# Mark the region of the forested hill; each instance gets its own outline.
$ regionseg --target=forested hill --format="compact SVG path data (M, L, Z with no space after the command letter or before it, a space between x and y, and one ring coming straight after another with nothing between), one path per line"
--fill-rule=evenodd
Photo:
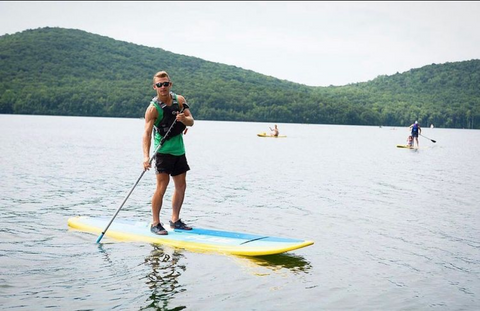
M380 76L371 81L336 87L312 87L263 75L236 67L172 53L159 48L153 48L120 41L79 30L58 28L41 28L8 35L0 36L0 113L122 117L143 117L145 109L155 93L151 86L153 74L160 70L168 71L174 82L173 91L185 95L196 120L221 120L306 123L407 126L417 119L423 125L434 124L438 127L480 128L480 60L431 65L390 76Z

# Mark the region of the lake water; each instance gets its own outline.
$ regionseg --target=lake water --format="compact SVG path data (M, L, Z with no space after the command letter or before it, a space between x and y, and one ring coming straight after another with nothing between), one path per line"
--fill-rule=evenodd
M314 245L280 255L252 258L210 253L206 254L144 243L118 242L106 237L97 245L97 235L67 229L67 218L78 215L112 216L141 172L143 119L0 115L0 308L6 310L35 310L49 308L61 310L428 310L479 310L480 303L480 130L424 128L419 150L398 149L395 145L406 143L408 128L288 124L278 124L283 139L259 138L256 133L268 131L268 123L196 121L185 137L187 156L191 169L187 176L188 187L181 218L193 226L313 240ZM154 187L154 174L151 169L145 175L117 217L150 221L150 200ZM161 217L168 222L172 191L169 187Z

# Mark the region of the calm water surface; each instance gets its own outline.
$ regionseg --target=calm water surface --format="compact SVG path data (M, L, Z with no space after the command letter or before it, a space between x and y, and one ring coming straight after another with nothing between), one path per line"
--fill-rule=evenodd
M34 310L48 308L68 310L464 310L478 310L480 306L480 130L424 129L423 134L438 143L420 136L420 150L397 149L395 144L404 144L408 135L407 128L278 124L284 139L260 138L255 133L267 131L272 124L262 123L197 121L185 137L189 165L187 194L181 218L194 226L315 240L315 245L281 255L249 258L211 253L204 254L158 245L116 242L104 236L101 244L95 244L97 235L68 230L67 218L78 215L112 216L141 172L143 120L38 116L0 115L0 309L5 310ZM154 172L149 170L117 217L150 221L150 199L154 186ZM168 221L172 190L168 189L161 221Z

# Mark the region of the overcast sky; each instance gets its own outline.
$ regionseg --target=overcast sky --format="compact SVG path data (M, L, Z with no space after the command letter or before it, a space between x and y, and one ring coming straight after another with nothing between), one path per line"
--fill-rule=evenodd
M431 64L480 59L480 2L301 2L247 2L209 2L53 2L0 2L0 35L10 34L46 26L78 29L124 41L167 50L174 53L197 57L206 60L235 66L278 78L313 86L344 85L351 83L369 81L380 75L390 75ZM162 68L151 68L153 73Z

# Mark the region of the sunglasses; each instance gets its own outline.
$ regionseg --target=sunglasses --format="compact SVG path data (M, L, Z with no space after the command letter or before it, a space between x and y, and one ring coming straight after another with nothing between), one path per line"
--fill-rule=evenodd
M167 87L170 85L170 82L157 82L159 83L155 83L155 85L157 88L161 88L162 86Z

